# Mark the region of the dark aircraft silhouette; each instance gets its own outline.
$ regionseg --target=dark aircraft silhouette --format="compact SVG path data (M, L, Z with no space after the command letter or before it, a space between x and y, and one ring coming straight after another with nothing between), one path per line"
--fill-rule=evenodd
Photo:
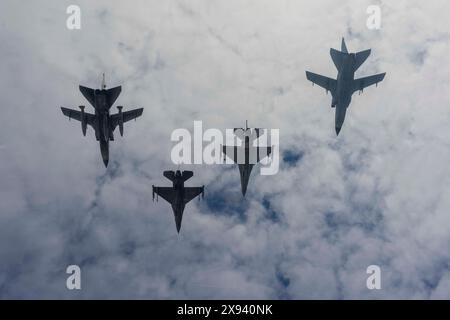
M246 128L234 128L234 134L241 140L242 144L240 147L236 146L222 146L224 157L227 156L237 164L240 172L241 189L243 196L245 196L252 169L254 165L264 158L270 155L272 151L272 147L267 147L253 146L253 142L258 139L262 132L260 128L249 128L246 120Z
M113 132L118 125L122 137L123 135L123 123L137 118L143 114L143 108L135 109L130 111L122 112L122 106L117 107L119 113L110 115L109 111L121 92L121 86L109 89L106 89L104 74L103 76L102 87L96 90L79 85L79 89L83 95L95 109L95 114L84 112L85 106L79 106L81 111L61 107L63 114L71 119L75 119L81 122L82 134L86 136L87 125L90 125L95 131L96 140L100 142L100 148L103 161L107 168L109 158L109 141L114 141L114 137Z
M172 171L164 171L163 175L174 183L172 187L158 187L152 186L152 195L154 200L156 192L157 196L158 201L158 195L164 199L171 204L174 213L177 232L180 232L181 225L184 209L186 204L197 196L201 195L204 196L204 186L200 187L185 187L184 182L193 176L193 171L183 171L177 170L176 172Z
M342 127L345 117L347 109L351 101L352 94L357 91L363 92L363 89L371 85L376 84L376 85L384 79L385 73L375 75L356 79L354 79L354 73L365 61L369 57L371 50L367 50L356 53L348 53L343 37L340 51L330 48L330 54L335 65L338 71L337 80L333 79L307 71L306 72L307 79L324 88L326 92L331 91L332 99L331 107L336 108L335 115L335 126L336 134L338 135Z

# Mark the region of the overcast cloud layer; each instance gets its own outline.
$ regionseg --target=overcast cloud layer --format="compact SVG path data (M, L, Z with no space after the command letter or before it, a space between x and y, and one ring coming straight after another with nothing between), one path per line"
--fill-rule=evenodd
M292 0L94 1L39 1L23 3L10 0L0 1L0 82L1 98L0 157L0 298L278 298L287 299L310 298L344 299L361 298L450 298L450 92L447 87L450 73L450 2L442 0L424 1L296 1ZM202 120L205 128L231 128L244 125L246 118L251 126L280 129L281 169L276 176L252 175L246 199L241 199L238 169L234 166L183 166L196 172L188 185L206 185L205 201L192 201L186 208L181 232L178 236L170 206L165 201L151 202L151 185L169 185L161 171L176 168L170 161L170 134L175 127L193 129L193 120ZM110 167L105 171L92 129L83 138L79 122L68 122L59 109L88 103L77 90L79 84L98 88L102 71L106 73L108 86L122 85L122 93L117 102L126 108L145 107L143 117L125 126L125 136L111 143ZM386 79L377 87L367 88L362 96L355 95L339 138L334 134L334 110L330 108L330 95L305 80L305 69L332 77L337 73L329 55L329 47L339 48L343 35L351 52L372 48L372 54L357 73L357 77L387 71ZM66 290L66 266L77 263L82 269L82 291ZM375 31L366 28L366 7L371 4L382 5L382 29ZM77 3L82 9L82 30L66 30L66 7ZM378 264L382 271L382 289L370 291L366 286L366 266Z

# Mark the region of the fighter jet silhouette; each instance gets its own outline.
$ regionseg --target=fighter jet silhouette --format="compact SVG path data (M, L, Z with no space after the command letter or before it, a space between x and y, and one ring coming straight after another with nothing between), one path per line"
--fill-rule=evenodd
M356 79L353 78L356 71L365 61L371 53L370 49L356 53L348 53L344 38L342 38L341 51L330 48L330 54L335 65L338 71L337 80L333 79L307 71L306 72L307 79L324 88L326 92L331 91L332 99L331 107L336 108L335 115L335 126L336 134L338 135L342 127L345 117L347 108L350 104L352 95L355 91L363 92L363 89L374 84L376 85L384 79L385 73L375 75Z
M227 156L235 162L238 166L240 174L241 188L243 196L245 196L249 180L253 166L264 158L270 155L272 151L272 147L267 147L253 146L254 141L257 141L263 131L259 128L248 128L248 123L246 120L246 128L235 128L233 132L242 142L242 146L222 146L224 157Z
M193 171L183 171L177 170L176 172L172 171L164 171L163 175L174 183L172 187L158 187L152 186L152 195L154 201L156 195L161 197L171 204L175 218L176 228L179 234L184 210L186 204L200 194L204 197L204 186L200 187L185 187L184 182L193 176Z
M113 132L118 125L122 137L123 135L123 123L137 118L143 114L143 108L135 109L130 111L122 112L122 106L117 107L119 113L110 115L109 111L121 92L121 86L109 89L106 89L105 78L104 73L101 88L96 90L79 85L79 89L83 95L95 109L95 114L84 112L85 106L79 106L81 111L61 107L63 114L71 119L80 120L83 135L86 136L87 125L90 125L95 131L96 140L99 141L102 158L106 168L109 160L109 141L114 141L114 137Z

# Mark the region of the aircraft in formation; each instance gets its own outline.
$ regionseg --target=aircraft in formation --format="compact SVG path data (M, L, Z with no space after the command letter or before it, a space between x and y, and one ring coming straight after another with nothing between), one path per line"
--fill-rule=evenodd
M173 210L177 232L180 233L182 219L185 205L193 199L201 194L204 198L204 186L198 187L185 187L184 182L193 176L193 171L183 171L177 170L176 172L172 171L164 171L163 175L172 182L172 187L164 187L152 186L152 196L154 201L156 193L156 200L158 200L158 195L171 204Z
M79 85L79 89L83 95L95 109L95 114L84 112L85 106L79 106L80 111L61 107L63 114L71 119L80 120L83 135L86 136L87 125L91 126L95 132L96 139L100 144L100 148L102 157L105 167L108 167L109 157L109 141L114 141L114 137L113 132L118 125L121 136L123 136L123 124L142 115L143 108L122 112L123 106L117 106L118 113L110 115L110 109L117 99L121 92L121 86L115 87L110 89L106 89L105 77L103 73L103 78L101 88L96 90Z
M346 115L347 108L349 107L353 93L359 90L361 94L365 88L374 84L376 85L384 79L385 73L354 79L354 75L357 70L365 61L371 53L370 49L356 53L348 53L344 38L342 38L341 51L330 48L330 55L338 71L337 79L334 79L307 71L306 72L307 79L325 89L327 93L331 92L332 98L331 107L335 109L335 126L336 134L339 135Z
M242 146L222 146L222 150L225 158L227 156L237 164L240 172L241 189L243 196L245 196L252 169L256 163L258 163L264 158L269 156L272 151L272 147L253 146L255 140L258 144L258 140L263 130L259 128L248 128L248 123L246 120L246 128L234 128L233 133L239 138L242 143Z
M86 135L87 125L91 126L95 132L96 140L99 141L102 158L106 168L109 160L109 141L114 141L113 131L118 125L121 136L123 136L123 124L142 115L143 108L122 112L123 106L117 106L118 113L110 115L110 109L114 104L121 92L121 86L110 89L106 89L104 73L100 89L93 89L82 86L78 87L83 95L95 109L95 114L84 112L85 106L79 106L80 111L61 107L63 114L71 119L80 120L83 135ZM338 71L337 80L307 71L306 76L308 80L324 88L327 93L331 92L332 98L331 107L335 109L335 129L338 136L345 119L346 111L350 104L353 93L357 91L363 92L363 89L374 84L376 85L384 79L386 73L355 79L354 74L370 55L371 49L355 53L349 53L343 37L340 51L330 48L330 54ZM246 120L246 128L236 128L232 131L241 142L241 146L232 146L222 145L223 156L229 158L238 165L240 174L241 192L245 196L253 167L263 159L271 155L273 148L269 147L259 146L258 140L263 131L259 128L249 128ZM185 187L184 182L193 176L193 171L164 171L163 175L173 182L171 187L164 187L152 186L152 194L153 200L160 196L172 205L177 232L180 232L183 214L186 204L199 195L204 196L204 186L198 187Z

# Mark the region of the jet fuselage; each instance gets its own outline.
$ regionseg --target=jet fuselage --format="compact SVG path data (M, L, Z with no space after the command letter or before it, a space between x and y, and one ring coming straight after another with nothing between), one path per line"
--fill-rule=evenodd
M251 172L255 162L250 163L250 140L248 136L246 136L245 139L245 146L244 144L245 152L245 162L243 165L239 165L240 176L241 180L241 190L243 195L245 196ZM255 156L255 160L256 159L256 155L251 156ZM257 150L256 147L255 150Z
M332 107L336 107L335 114L335 125L336 133L338 134L342 127L343 123L345 119L346 111L351 102L351 98L353 93L352 89L352 85L354 80L355 68L355 54L351 53L344 56L340 69L338 70L337 81L337 86L335 94L333 96Z
M179 231L181 227L181 223L184 210L185 209L184 192L185 187L184 186L184 179L183 179L180 171L176 171L175 175L175 179L173 181L173 188L175 191L175 198L173 202L171 204L174 214L176 223L177 231Z
M176 192L175 193L175 201L171 204L173 209L176 216L182 214L184 210L185 206L184 199L184 182L181 178L181 175L179 178L176 174L176 178L173 182L173 188Z
M106 167L109 161L109 141L113 139L113 134L110 127L109 122L110 116L109 111L110 107L107 102L106 90L95 90L95 106L94 104L96 119L96 137L100 144L100 148L103 161Z

